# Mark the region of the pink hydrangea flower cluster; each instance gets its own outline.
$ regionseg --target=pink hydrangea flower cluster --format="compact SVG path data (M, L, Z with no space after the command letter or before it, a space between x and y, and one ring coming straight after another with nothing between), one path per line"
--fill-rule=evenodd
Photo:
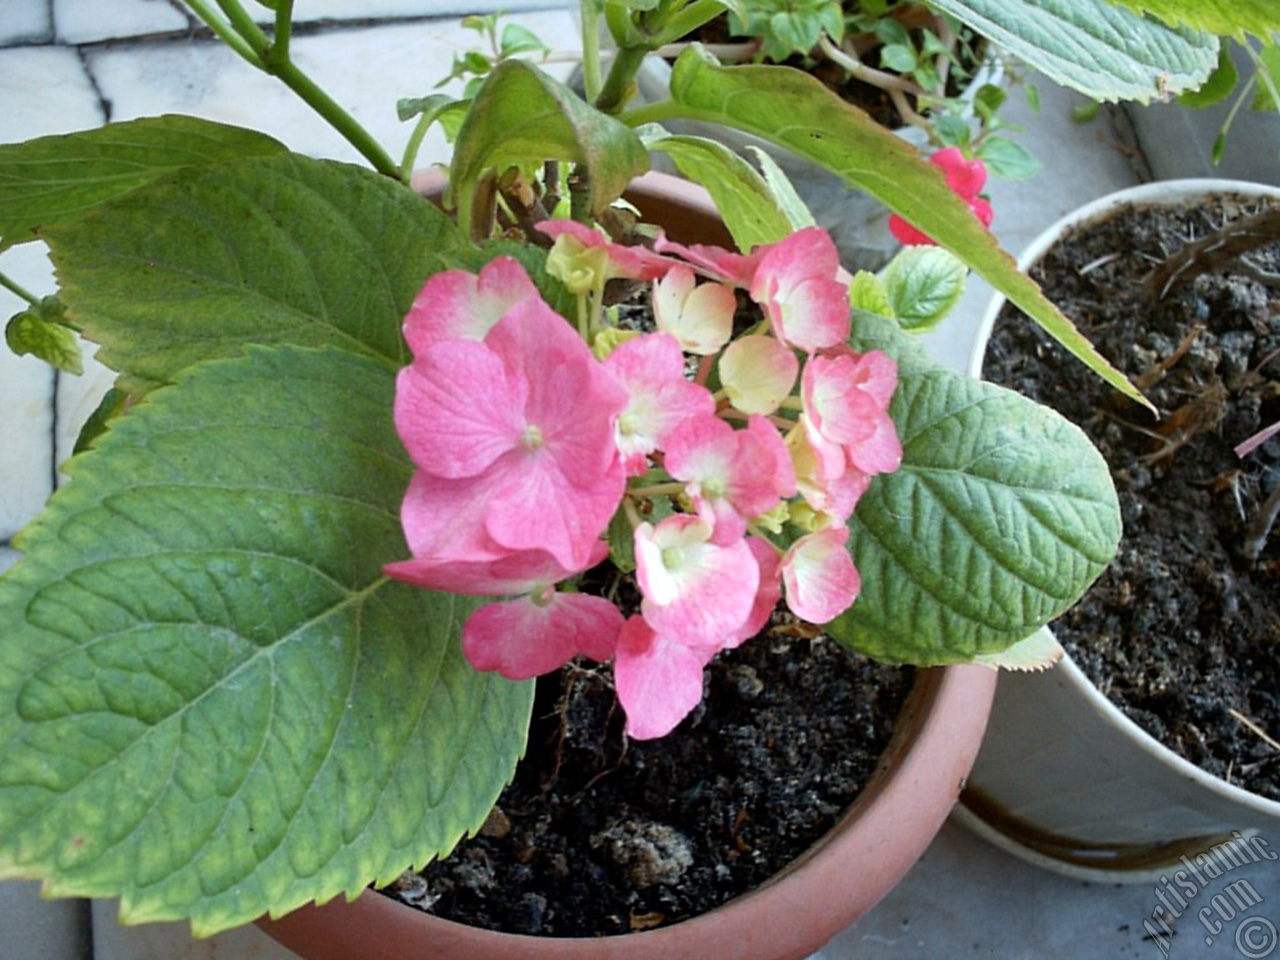
M600 232L560 220L540 227L556 240L547 267L578 292L597 296L606 278L624 277L652 283L657 331L637 334L595 330L592 344L545 303L523 268L511 258L496 259L476 274L453 270L431 276L405 319L404 333L414 359L399 377L393 416L416 470L402 505L402 521L412 559L387 565L389 575L431 589L500 598L475 610L463 627L463 649L472 666L518 680L552 671L576 656L611 661L629 736L648 739L666 734L700 702L703 668L718 652L738 645L762 629L780 598L803 620L824 624L851 607L861 586L847 546L847 521L873 475L897 469L902 453L888 408L897 380L896 366L884 353L849 350L850 309L834 246L826 232L811 228L747 255L659 240L653 250L617 246ZM618 513L631 522L640 608L628 618L608 599L575 591L573 579L608 556L603 534ZM737 291L746 291L765 319L734 338ZM769 539L788 519L804 533L783 547ZM654 523L644 519L657 498L675 509ZM705 384L715 363L722 389L714 394Z
M988 200L980 195L987 178L986 166L980 158L967 159L959 147L948 147L935 152L928 160L943 170L950 189L964 200L985 227L990 227L995 213ZM889 218L889 228L894 237L903 245L934 245L935 241L897 214L891 214Z

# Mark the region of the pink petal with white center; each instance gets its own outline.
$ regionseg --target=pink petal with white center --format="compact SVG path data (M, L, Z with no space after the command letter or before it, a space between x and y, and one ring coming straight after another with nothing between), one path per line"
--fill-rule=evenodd
M731 335L737 303L736 296L729 287L714 282L697 285L692 270L678 265L654 285L653 304L657 329L674 337L682 350L697 355L714 355L727 343Z
M547 590L543 595L489 604L476 609L468 618L463 628L462 647L468 662L478 671L495 671L510 680L523 680L554 671L580 654L603 662L614 655L624 618L615 605L600 597Z
M570 219L555 219L541 222L535 225L536 229L559 243L568 244L571 250L594 249L603 251L607 255L608 264L607 277L646 280L659 279L677 263L645 247L624 245L612 243L603 232Z
M532 460L545 454L552 455L568 481L587 487L611 467L616 454L613 442L613 420L627 406L628 393L592 355L589 348L568 323L541 301L526 301L507 313L484 340L503 362L509 374L521 376L529 387L524 413L526 425L534 427L542 442L522 434L522 449Z
M684 379L684 356L676 340L667 334L657 333L634 338L619 345L604 362L604 367L627 392L629 402L616 421L615 436L618 449L628 463L628 473L644 472L646 456L665 444L672 431L685 420L714 414L715 400L705 387Z
M699 518L681 513L665 518L655 527L644 522L634 531L638 580L643 594L642 615L653 629L688 646L720 648L745 624L751 612L759 581L759 569L749 547L740 539L724 547L711 542L711 526Z
M719 368L721 382L733 406L743 413L767 415L777 410L783 400L790 394L799 372L799 363L793 352L776 338L765 336L752 335L742 337L729 344L720 357Z
M726 649L738 646L761 631L768 622L781 596L781 556L771 543L757 537L747 537L746 542L757 563L759 574L759 585L749 618L726 645Z
M383 570L391 577L429 589L474 596L515 596L534 593L580 572L567 569L548 553L538 550L516 552L488 561L434 560L430 556L387 564ZM595 566L607 556L607 545L597 540L594 552L588 559L584 569Z
M712 415L685 420L671 435L665 448L665 467L673 478L687 482L686 491L701 514L714 520L713 543L726 545L744 535L747 520L775 508L780 501L779 486L787 480L776 459L776 447L750 430L736 431L723 420Z
M626 716L626 734L634 739L651 739L668 735L701 701L703 668L714 653L692 650L669 637L658 634L640 617L631 617L622 627L614 663L614 673L617 696Z
M860 438L846 446L849 461L857 470L871 475L894 472L900 467L903 453L896 426L887 413L881 412L872 418Z
M488 421L518 426L508 437L507 448L479 473L468 477L435 476L420 469L402 509L402 518L414 557L429 560L490 561L513 551L543 549L567 569L582 569L621 499L625 478L614 442L614 420L625 404L628 396L565 321L539 300L526 300L506 313L480 344L446 340L429 348L428 352L465 349L468 355L491 349L509 385L484 397L488 420L461 420L447 424L400 418L405 444L430 461L433 433L445 431L453 458L465 462L465 454L457 450L474 434L487 460L495 452ZM469 385L502 383L490 361L474 383L454 369L435 379Z
M786 344L810 352L843 344L848 338L850 327L850 312L847 286L837 280L839 265L837 251L829 235L821 229L814 227L799 231L769 248L756 270L750 289L751 298L763 307L772 324L775 335Z
M833 526L798 539L782 559L781 570L786 589L787 605L797 616L812 623L827 623L851 607L860 590L860 580L846 545L849 533L845 526Z
M398 374L393 412L397 430L411 458L419 468L438 477L453 478L476 476L521 442L528 388L524 377L508 375L500 358L482 343L468 340L442 340L426 343L413 363Z
M508 310L523 300L539 297L539 292L519 262L509 257L499 257L483 267L478 275L460 270L442 271L429 278L416 297L404 321L404 335L415 357L428 344L441 339L481 340Z

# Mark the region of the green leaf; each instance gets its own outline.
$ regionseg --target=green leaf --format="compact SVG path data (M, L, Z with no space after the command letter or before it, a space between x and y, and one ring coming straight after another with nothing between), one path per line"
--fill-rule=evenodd
M1238 80L1238 74L1231 57L1229 45L1225 44L1220 48L1218 65L1205 82L1198 90L1185 92L1178 97L1178 103L1187 107L1197 109L1207 107L1224 100L1234 90Z
M1042 627L1030 636L1006 649L992 654L981 654L974 658L974 662L995 668L1012 670L1022 672L1038 672L1049 668L1061 660L1065 651L1047 627Z
M1100 101L1133 100L1145 102L1199 87L1217 63L1217 37L1185 27L1171 27L1105 0L934 0L934 5L995 43L1008 53L1063 85Z
M549 53L550 49L540 39L537 35L527 28L518 24L508 23L503 27L499 48L502 57L510 57L521 53L536 52Z
M842 643L882 660L927 664L958 662L1011 647L1069 607L1112 560L1122 531L1118 503L1106 463L1079 429L1056 413L1008 390L970 379L921 360L919 353L900 354L900 383L890 410L904 448L900 470L875 477L851 520L851 547L863 589L852 609L826 628ZM861 316L855 350L876 346L899 352L887 322Z
M1257 72L1258 82L1250 109L1257 111L1273 111L1280 110L1280 100L1277 96L1277 90L1280 86L1280 46L1270 45L1259 52L1257 59Z
M32 140L24 143L0 145L0 240L4 246L34 240L35 229L82 214L183 168L213 165L224 166L246 160L283 153L285 148L270 137L251 131L184 116L167 116L112 124L99 129Z
M1182 25L1222 36L1233 36L1242 40L1247 32L1265 41L1280 28L1280 14L1273 0L1113 0L1113 2L1136 12L1150 14L1169 23Z
M861 311L896 320L894 307L884 280L880 277L862 269L852 277L849 290L851 307L856 311Z
M991 176L1006 180L1017 180L1028 179L1040 172L1041 164L1024 146L1006 137L992 136L983 141L978 153Z
M1104 358L1023 272L974 216L967 205L947 187L941 170L921 158L916 150L810 76L791 68L754 65L721 67L696 44L683 52L673 68L670 104L659 104L650 114L687 117L734 127L789 149L841 177L894 210L951 251L1018 306L1078 358L1123 393L1149 406L1129 381Z
M785 216L793 231L817 225L812 213L795 188L788 176L768 152L753 145L747 144L746 149L756 160L775 200Z
M923 332L933 328L958 302L964 291L967 271L963 263L950 253L937 247L911 246L901 250L884 269L882 276L892 313L904 330L911 332Z
M646 147L668 154L682 175L705 187L711 196L738 248L745 253L757 245L777 243L793 231L793 226L765 180L745 159L721 143L702 137L664 135L646 138Z
M476 95L471 110L458 135L452 169L451 189L464 235L470 230L472 200L479 180L491 170L549 160L569 162L579 165L588 180L590 212L597 213L620 196L631 179L648 169L648 155L637 136L621 122L590 107L571 90L531 64L517 59L505 61L494 69Z
M399 325L426 276L439 267L438 254L461 243L446 215L402 184L355 166L288 155L273 158L186 172L139 190L117 203L46 231L71 322L102 346L97 357L123 374L122 386L134 393L171 380L184 366L236 353L251 343L331 344L372 354L397 367L405 356Z
M474 672L462 659L458 630L472 603L387 580L381 566L406 554L397 510L411 471L391 422L394 371L352 352L283 347L194 368L116 423L95 450L71 462L72 481L21 538L26 554L0 587L0 875L41 877L51 895L119 896L128 923L190 917L197 936L216 931L392 880L402 869L439 855L481 824L524 747L533 687Z
M73 330L62 324L66 309L56 297L47 297L12 317L5 328L6 345L18 356L30 354L58 369L79 376L83 371L81 346Z

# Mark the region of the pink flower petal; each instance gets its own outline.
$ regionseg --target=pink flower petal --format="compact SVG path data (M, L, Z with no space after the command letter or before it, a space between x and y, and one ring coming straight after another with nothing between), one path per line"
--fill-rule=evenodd
M404 335L415 357L428 344L441 339L481 340L507 310L524 300L539 297L539 292L519 262L509 257L499 257L487 264L477 275L461 270L442 271L430 277L416 297L404 321Z
M693 650L668 637L658 634L640 617L632 617L623 625L617 646L614 668L617 696L627 718L626 733L634 739L651 739L668 735L701 701L703 668L712 654Z
M662 254L672 254L685 260L707 278L746 290L750 285L756 269L768 248L760 247L745 256L716 246L695 244L687 246L668 240L661 235L654 245L655 251Z
M439 340L425 344L412 365L399 373L393 411L397 429L412 459L419 468L442 478L472 477L484 471L503 454L519 446L525 424L523 413L529 388L523 378L508 376L500 358L482 343L468 340ZM479 395L486 398L484 403L476 402Z
M766 415L773 413L790 393L799 372L799 362L791 350L774 337L751 335L737 338L725 349L719 360L719 372L722 384L733 406L742 413Z
M842 526L834 526L803 537L796 541L782 559L781 568L789 608L798 616L812 623L827 623L852 606L860 590L860 580L846 546L849 530Z
M903 453L894 423L887 413L879 413L868 422L862 436L846 446L849 461L857 470L870 475L895 472L901 464Z
M580 654L603 662L614 655L624 618L615 605L600 597L547 590L544 595L488 604L473 611L464 625L462 643L464 655L477 671L494 671L511 680L523 680L553 671Z
M642 614L651 627L687 646L718 648L729 642L750 616L758 586L759 568L747 544L740 539L724 547L711 542L712 527L700 518L685 514L677 514L664 519L655 527L645 522L634 531L638 579L643 595Z
M489 561L414 559L387 564L383 569L391 577L429 589L474 596L515 596L534 593L582 571L567 569L548 553L542 550L518 551ZM588 569L603 561L608 551L604 541L596 541L595 549L582 569Z
M750 296L763 307L772 324L775 335L786 344L810 352L844 343L850 332L850 311L847 286L836 279L839 270L838 253L829 235L819 228L807 228L791 235L768 250L758 266L750 288Z
M756 561L759 571L759 585L749 618L725 646L726 649L738 646L761 631L768 622L781 596L781 556L771 544L757 537L747 537L746 543Z
M715 408L714 398L705 387L684 379L684 356L675 339L666 334L659 333L634 338L618 346L605 361L604 366L628 393L628 403L616 423L616 441L619 451L628 460L629 472L634 461L643 473L646 456L665 444L672 431L687 419L713 415Z
M936 152L928 158L931 163L943 169L949 186L953 192L968 201L978 196L986 182L987 174L984 162L979 158L967 159L960 147L947 147Z

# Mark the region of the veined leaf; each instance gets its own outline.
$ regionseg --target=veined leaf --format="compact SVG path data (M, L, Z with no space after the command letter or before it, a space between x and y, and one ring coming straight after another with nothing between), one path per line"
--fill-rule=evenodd
M705 187L711 195L737 247L747 253L755 246L779 242L795 229L776 199L764 177L739 155L719 142L700 137L662 134L645 138L647 148L667 153L681 174Z
M439 254L461 243L455 228L443 213L403 185L359 167L290 155L179 174L46 232L70 322L100 344L99 359L122 373L122 385L132 393L168 381L189 364L238 353L248 344L291 343L304 346L336 345L401 364L405 356L400 324L426 276L440 267Z
M1246 32L1266 41L1280 30L1280 11L1272 0L1112 0L1118 4L1140 13L1146 13L1173 24L1180 24L1222 36L1234 36L1241 40Z
M1099 101L1134 100L1145 102L1199 87L1217 65L1218 40L1214 35L1186 27L1173 27L1106 0L932 0L939 9L965 23L1015 57L1061 84ZM1131 5L1143 4L1146 0L1130 0Z
M183 168L217 164L221 166L285 152L284 146L268 136L248 130L184 116L173 115L111 124L103 128L0 146L0 247L36 239L34 229L79 215Z
M647 109L642 116L679 116L728 125L791 149L875 197L957 255L1109 383L1140 403L1147 403L1122 374L1106 360L1005 253L964 202L949 189L939 168L922 160L914 148L841 99L813 77L791 68L749 65L722 68L696 44L678 57L670 84L672 102Z
M648 169L648 157L638 137L624 124L593 109L568 88L525 60L511 59L496 66L474 97L472 108L458 135L452 168L451 187L463 232L469 232L472 198L478 181L488 171L512 165L548 160L568 161L580 166L587 177L590 211L597 212L621 194L631 179Z
M459 629L472 603L387 580L381 566L406 554L397 511L411 471L390 419L395 374L379 361L340 351L282 347L194 367L116 423L92 451L71 461L72 480L21 538L27 554L0 583L0 874L41 878L50 894L118 897L129 923L188 917L201 935L377 884L444 852L481 824L523 750L533 687L471 670L460 652Z
M851 549L862 580L862 593L851 609L826 628L842 643L883 660L936 664L959 662L1005 649L1027 637L1073 603L1112 560L1122 531L1119 509L1107 464L1081 431L1060 415L1011 391L964 377L927 362L917 350L900 351L888 322L862 315L856 320L858 350L878 346L899 356L900 381L890 410L904 448L900 470L874 478L851 520Z

